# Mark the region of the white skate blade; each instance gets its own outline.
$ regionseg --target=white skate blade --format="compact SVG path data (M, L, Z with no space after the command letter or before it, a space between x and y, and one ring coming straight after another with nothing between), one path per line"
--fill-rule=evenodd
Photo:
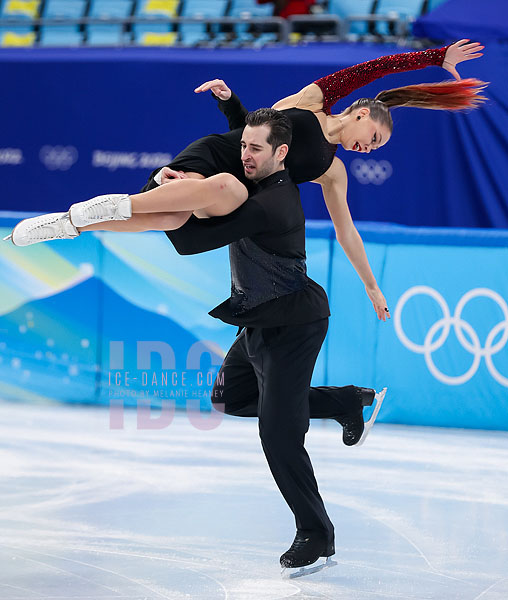
M331 559L331 557L327 557L325 562L323 559L317 559L322 561L321 562L317 562L310 565L304 567L290 568L283 568L281 572L282 578L287 579L292 579L309 575L320 571L337 565L337 562Z
M382 405L387 389L385 386L380 392L375 394L375 398L376 404L373 412L369 420L365 424L363 433L359 441L354 446L361 446L364 442L374 424Z

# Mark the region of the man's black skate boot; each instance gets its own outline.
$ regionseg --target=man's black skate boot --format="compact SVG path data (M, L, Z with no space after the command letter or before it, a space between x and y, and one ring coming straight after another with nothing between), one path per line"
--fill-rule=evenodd
M349 413L335 419L343 426L343 443L348 446L353 446L359 442L364 431L363 407L372 405L376 394L375 389L352 386L355 398L354 409Z
M286 568L295 568L307 566L313 564L321 557L327 557L331 556L335 553L334 542L327 539L326 533L309 530L298 530L291 546L280 558L281 567Z

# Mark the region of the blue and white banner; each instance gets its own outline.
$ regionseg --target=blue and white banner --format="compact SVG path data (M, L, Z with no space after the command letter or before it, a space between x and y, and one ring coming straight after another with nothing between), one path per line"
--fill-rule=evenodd
M82 235L77 239L18 248L6 243L0 244L0 397L33 402L52 401L147 406L209 407L212 382L235 335L236 329L208 316L207 312L229 295L229 272L226 248L195 256L179 256L162 233L118 234L102 232ZM391 321L379 322L362 284L335 240L331 224L310 221L307 232L308 273L328 291L332 313L329 332L315 369L314 385L358 385L389 389L379 420L386 422L497 429L508 428L508 231L428 230L358 223L373 271L392 311ZM5 235L22 215L5 215L0 220L0 235Z

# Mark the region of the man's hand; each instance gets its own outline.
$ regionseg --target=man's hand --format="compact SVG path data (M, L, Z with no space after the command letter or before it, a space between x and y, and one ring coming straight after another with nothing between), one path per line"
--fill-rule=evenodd
M460 76L455 67L461 62L478 58L484 55L479 51L485 48L478 42L467 43L471 41L467 39L462 39L448 47L443 62L442 67L453 75L456 80L461 80Z
M385 321L391 318L387 303L380 289L378 287L374 288L366 288L366 291L373 305L377 315L379 319Z
M213 94L222 100L229 100L232 94L231 89L227 86L223 80L215 79L210 81L206 82L194 90L196 94L210 90L214 93Z
M176 179L185 179L189 177L184 172L180 171L176 171L168 167L163 167L161 170L161 185L168 183Z

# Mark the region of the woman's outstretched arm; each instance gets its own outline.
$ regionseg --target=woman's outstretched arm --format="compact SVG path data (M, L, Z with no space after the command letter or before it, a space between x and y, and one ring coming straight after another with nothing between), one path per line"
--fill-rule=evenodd
M422 69L429 66L441 66L452 74L455 78L460 79L455 67L461 62L483 56L480 51L484 48L478 43L468 43L470 40L461 40L454 44L443 48L397 54L382 57L343 69L319 79L302 89L298 93L283 99L276 103L272 108L281 109L293 107L305 108L314 112L322 110L329 115L331 108L337 101L369 83L386 75L395 73Z
M363 242L353 222L347 202L347 174L344 164L336 156L331 167L317 182L321 184L325 202L335 228L336 236L346 255L362 281L379 319L384 321L391 316L387 310L388 306L373 274L366 254Z

